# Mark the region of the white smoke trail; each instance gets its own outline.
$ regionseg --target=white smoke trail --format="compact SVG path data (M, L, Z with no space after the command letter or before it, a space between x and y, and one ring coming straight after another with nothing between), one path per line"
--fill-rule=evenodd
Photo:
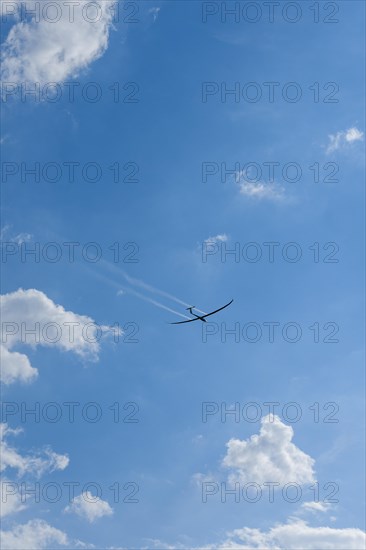
M137 297L158 307L186 319L191 319L188 316L174 310L155 300L136 291L132 289L125 287L121 287L121 289L125 292L130 293Z
M110 270L117 272L125 278L125 279L130 285L139 287L153 294L157 294L164 297L169 299L187 308L192 305L187 303L175 296L162 290L158 289L147 283L141 280L134 278L130 276L123 270L108 262L102 260L104 265ZM207 313L197 308L194 309L203 314Z
M169 307L149 297L142 294L131 288L125 287L119 283L99 273L94 272L93 270L93 274L98 278L102 280L113 287L118 289L119 292L117 294L123 291L134 295L137 297L158 307L186 319L191 319L187 315L180 313Z

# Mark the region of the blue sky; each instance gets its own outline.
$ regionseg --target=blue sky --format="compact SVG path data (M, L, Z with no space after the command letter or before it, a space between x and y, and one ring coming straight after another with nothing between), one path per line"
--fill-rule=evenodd
M280 3L270 23L266 3L226 2L226 6L241 10L225 18L225 2L120 2L118 16L113 2L99 2L97 22L91 24L78 6L72 23L63 1L59 1L61 20L52 24L42 12L39 23L22 12L3 18L2 191L3 399L3 536L4 548L212 548L279 549L364 548L364 310L364 156L364 4L359 2ZM233 305L206 323L171 326L190 304L209 312L234 298ZM229 497L222 503L222 487L242 489L248 482L261 487L262 497L255 503ZM42 489L51 482L62 491L56 503L44 496L20 500L21 484ZM298 502L287 502L281 490L286 483L294 483L302 495ZM25 82L42 90L35 99L20 94ZM39 405L41 418L22 417L21 410ZM264 483L280 483L270 503ZM241 417L220 416L221 409L236 407ZM248 402L259 412L254 423L246 416ZM62 411L59 421L50 422L45 411ZM102 489L96 502L94 489L82 490L89 481ZM86 101L85 93L101 92L98 102ZM44 94L52 88L61 94L55 102ZM216 412L203 421L204 402ZM88 411L102 414L98 422L88 421ZM38 342L24 333L36 325ZM75 422L70 422L69 402L75 402ZM338 503L324 501L336 487ZM71 100L64 82L74 86L75 98ZM275 323L273 342L269 342L269 323ZM72 500L66 486L78 483ZM40 169L39 182L26 170ZM65 323L76 323L73 339ZM274 181L269 181L268 163L274 167ZM134 491L137 502L122 502ZM118 503L111 488L121 487ZM217 491L203 502L203 491ZM75 178L70 178L70 163L74 163ZM255 7L259 21L250 23ZM272 415L267 402L277 403Z

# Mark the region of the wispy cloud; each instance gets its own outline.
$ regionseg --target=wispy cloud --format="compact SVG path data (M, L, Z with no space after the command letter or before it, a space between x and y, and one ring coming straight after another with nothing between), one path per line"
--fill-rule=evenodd
M9 242L13 242L19 245L23 243L31 241L33 239L33 235L29 233L23 232L17 234L11 233L10 234L11 226L12 225L7 224L1 228L0 234L0 238L3 242L6 238Z
M153 7L149 9L149 13L152 14L154 23L157 19L161 8L159 7Z
M225 233L221 234L217 234L216 236L210 237L207 239L205 239L204 243L212 243L223 242L227 242L229 238Z
M251 174L246 171L241 171L232 176L239 188L240 194L255 200L283 201L285 198L285 189L283 186L273 182L268 183L251 177Z
M325 513L329 511L331 509L332 505L329 503L318 501L307 501L302 503L301 507L301 511L315 513Z
M39 477L48 472L52 472L58 470L63 470L69 465L69 459L67 455L62 455L55 453L51 448L46 448L41 452L35 454L23 456L15 448L8 444L7 439L11 434L16 435L21 431L10 429L5 422L4 424L0 424L0 431L1 441L0 439L2 461L1 466L1 472L9 468L17 470L19 476L23 476L26 472Z
M355 142L363 140L364 134L362 131L355 127L352 127L344 131L340 131L335 134L329 134L329 143L326 150L326 153L329 154L335 151L343 149L351 145Z
M280 201L284 199L284 195L285 191L284 187L277 185L273 183L269 184L268 183L260 182L241 181L239 184L240 190L240 194L251 198L258 199L264 199L276 201Z

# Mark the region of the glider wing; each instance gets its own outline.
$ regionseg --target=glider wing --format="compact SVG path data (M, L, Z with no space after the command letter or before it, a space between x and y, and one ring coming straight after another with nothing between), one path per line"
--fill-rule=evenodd
M204 319L207 317L212 315L224 309L230 305L233 301L233 298L229 303L218 309L210 313L193 319L189 319L184 321L169 323L172 324L180 324L187 323Z
M202 318L205 318L214 314L224 309L230 305L233 301L233 298L229 303L218 309L208 314L202 316Z
M180 324L187 323L199 320L201 319L198 317L196 318L190 319L183 321L177 322L173 322L169 324Z

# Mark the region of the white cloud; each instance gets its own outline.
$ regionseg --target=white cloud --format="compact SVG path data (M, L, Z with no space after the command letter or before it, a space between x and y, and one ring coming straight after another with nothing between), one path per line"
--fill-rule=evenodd
M8 243L9 242L13 242L19 245L23 243L31 241L33 239L33 235L29 233L24 232L14 235L9 234L9 230L12 229L10 225L7 224L1 228L0 234L0 238L3 242L6 238Z
M262 200L281 201L285 199L285 188L274 181L266 182L258 179L257 175L252 168L239 171L233 175L233 179L238 186L240 194L258 200Z
M40 21L36 22L34 17L24 21L18 21L11 28L2 48L2 64L1 77L3 81L15 83L32 82L38 82L42 84L50 82L61 82L69 78L74 78L94 61L103 55L108 46L109 34L112 25L114 0L105 0L98 2L90 2L83 0L73 3L74 8L74 18L69 14L73 11L67 7L65 2L57 0L60 6L58 12L61 18L55 22L49 21L58 17L55 7L45 14L41 11ZM25 4L29 10L43 3L32 0L26 0Z
M362 132L355 127L352 127L347 130L345 134L345 140L350 143L354 142L355 141L359 141L363 139L363 132Z
M274 183L253 182L247 181L241 181L239 184L240 189L240 193L246 196L257 199L266 199L270 200L279 201L283 199L285 190L283 186L280 186Z
M219 234L215 236L211 237L210 237L203 242L207 244L209 243L226 242L228 241L228 237L224 232L223 234Z
M2 549L5 550L41 550L55 548L54 544L64 546L68 544L68 538L65 533L53 527L44 521L39 519L33 519L24 524L15 525L11 530L5 531L1 531Z
M192 475L191 479L191 483L201 490L204 483L208 483L213 482L214 478L215 480L215 475L210 473L205 474L201 473L196 473Z
M0 437L1 461L0 470L3 471L9 468L17 470L19 477L27 473L39 477L47 472L52 472L58 470L63 470L69 465L69 459L67 455L63 455L56 453L51 449L47 447L41 452L30 455L23 456L13 447L9 445L5 439L10 435L16 435L21 431L9 429L6 423L0 424Z
M70 541L65 533L53 527L41 519L33 519L24 524L13 524L10 530L0 531L1 548L5 550L45 550L67 546L71 548L94 548L93 545L86 544L78 540ZM33 476L37 478L46 473L50 473L56 470L63 470L68 466L69 458L65 455L58 454L48 447L31 454L22 455L5 441L10 435L17 435L23 431L19 428L13 430L5 424L0 424L1 447L0 451L1 459L1 470L13 469L17 470L18 476ZM22 492L20 482L15 482L3 477L0 485L1 511L0 517L10 516L29 507L22 502Z
M149 13L153 15L153 17L154 23L157 19L161 8L159 7L153 7L149 9Z
M109 504L109 503L92 495L89 491L87 491L74 498L71 504L65 508L65 512L69 513L73 513L86 520L91 523L104 516L109 516L113 514L113 510Z
M292 427L284 425L276 414L263 417L260 432L246 440L231 439L227 444L228 450L222 465L237 470L231 481L255 482L262 484L267 481L274 481L283 484L290 482L305 483L314 481L313 460L292 443L294 433ZM327 526L314 526L298 517L289 517L287 522L275 524L267 530L249 527L239 528L227 533L225 540L203 546L205 550L349 550L364 550L366 546L366 533L359 528L334 528ZM309 501L302 503L296 515L307 512L316 513L325 513L332 509L332 504ZM186 543L168 544L155 539L153 547L174 550L186 549ZM206 478L201 474L196 474L192 479L199 486ZM203 550L203 548L190 544L191 550ZM329 521L333 521L337 518L331 516ZM207 480L212 481L212 476Z
M329 137L329 143L325 153L329 153L328 154L338 150L343 149L348 145L353 143L357 141L362 141L364 135L362 131L355 127L352 127L345 131L340 131L335 134L331 134L327 137Z
M1 296L2 333L1 338L2 343L1 350L3 364L1 379L6 385L18 380L24 382L32 381L38 374L37 369L32 367L27 356L12 349L19 344L25 344L34 348L38 346L53 346L65 351L70 351L85 359L97 362L100 349L99 339L106 333L111 334L111 328L107 326L98 326L90 317L65 310L61 305L57 305L42 292L34 289L20 290ZM32 330L37 332L32 334Z
M6 234L10 228L10 226L11 225L7 224L1 228L0 233L0 237L2 241L4 239Z
M38 375L38 370L32 367L28 358L26 355L16 352L10 352L2 345L0 345L1 371L1 380L3 383L8 385L17 381L24 383L33 381Z
M199 547L189 545L192 550L314 550L365 550L366 534L359 528L333 528L326 526L315 527L302 520L291 518L287 523L277 524L265 531L258 529L245 527L228 532L224 541ZM152 540L154 547L158 549L175 550L183 550L188 546L184 543L168 544L158 540Z
M32 235L28 233L19 233L19 234L14 236L12 240L19 245L20 245L23 243L28 242L32 239Z
M1 497L0 516L1 518L10 515L15 514L21 511L27 507L22 501L21 493L18 489L18 484L6 478L3 478L0 483L0 499Z
M329 503L317 501L307 501L302 503L301 508L304 511L308 512L317 513L319 512L324 513L329 511L331 507L331 504Z
M220 549L263 550L346 550L364 550L366 541L365 533L361 530L356 528L347 528L339 529L328 527L314 527L310 526L304 521L296 519L292 520L285 524L278 524L266 531L262 531L258 529L246 528L238 529L228 534L228 538L221 544L215 547Z
M314 460L298 448L292 441L294 433L292 427L284 424L277 415L270 414L262 418L260 433L252 436L247 440L231 439L227 444L227 453L223 460L222 465L235 471L229 477L229 482L254 482L261 484L268 482L277 482L281 485L291 482L300 484L311 483L315 481L313 468Z

